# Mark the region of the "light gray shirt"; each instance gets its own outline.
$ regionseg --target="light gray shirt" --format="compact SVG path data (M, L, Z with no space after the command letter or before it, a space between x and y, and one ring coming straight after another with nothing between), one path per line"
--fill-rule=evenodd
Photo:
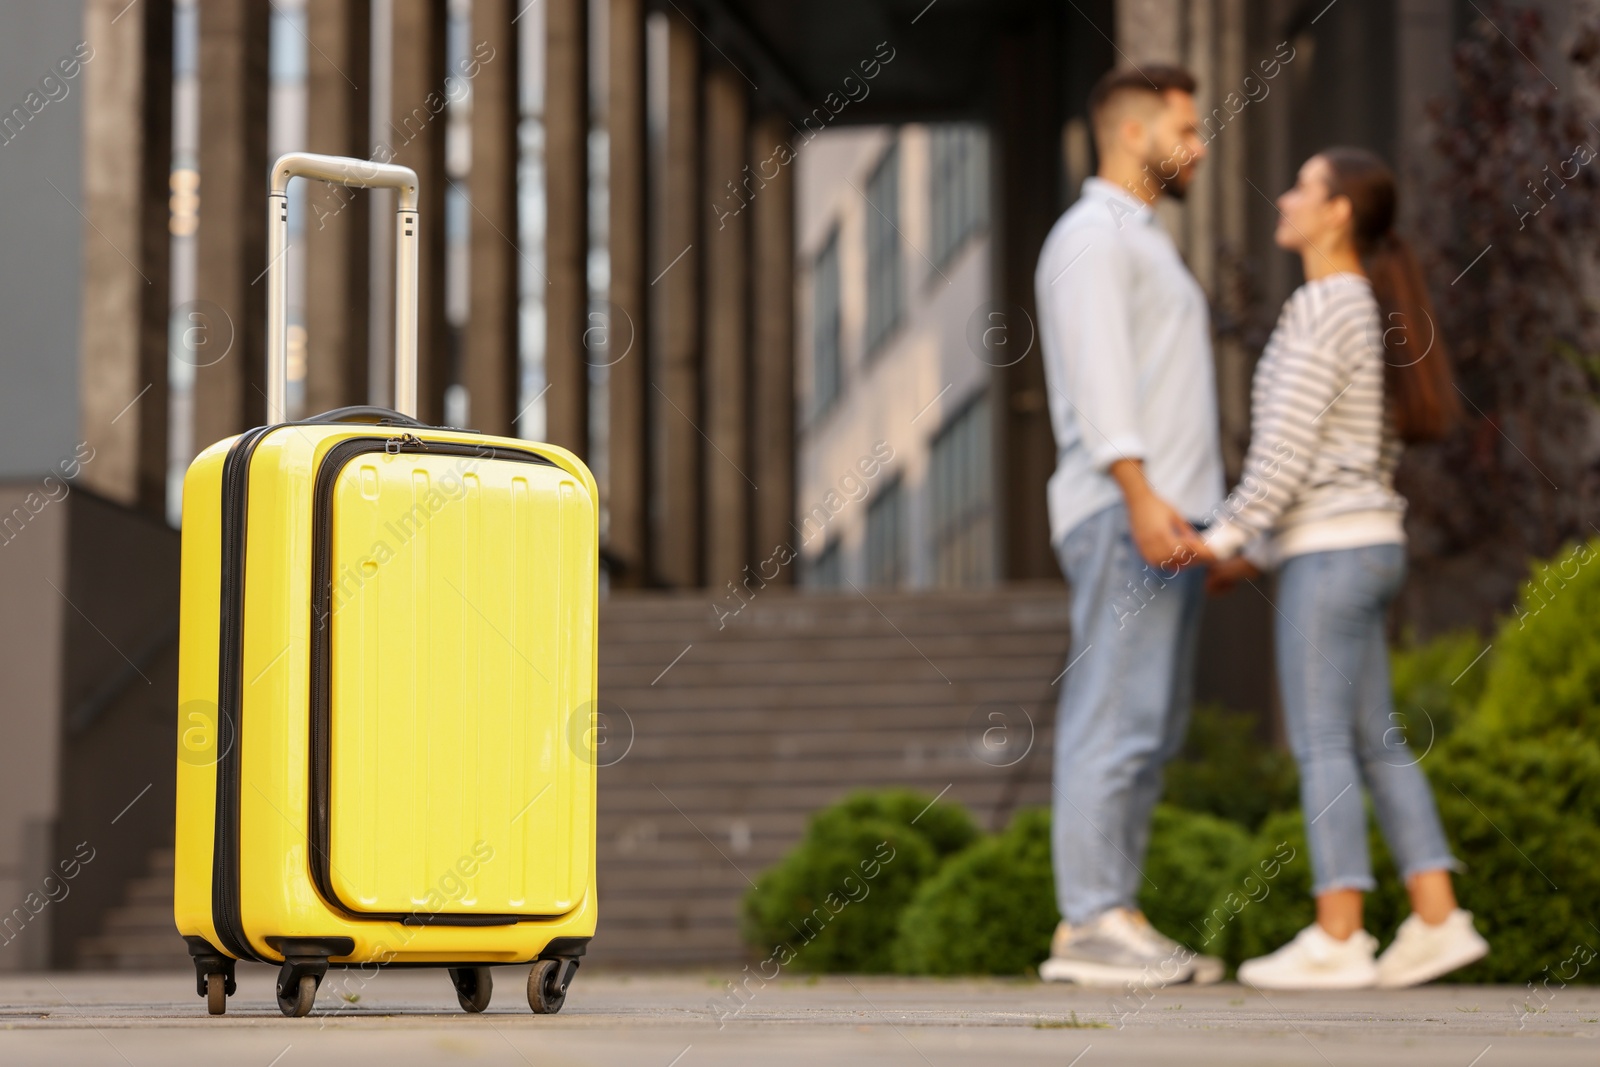
M1057 545L1079 523L1122 498L1107 468L1119 458L1141 459L1153 490L1194 522L1209 516L1224 492L1207 299L1150 208L1110 182L1091 176L1084 183L1080 200L1059 219L1043 244L1035 279L1041 341L1058 462L1047 489L1052 541Z

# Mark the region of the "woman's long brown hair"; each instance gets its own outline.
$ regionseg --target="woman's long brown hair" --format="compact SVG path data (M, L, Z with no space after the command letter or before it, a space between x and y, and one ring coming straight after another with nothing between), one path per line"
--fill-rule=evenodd
M1346 196L1352 205L1352 238L1378 303L1382 319L1387 405L1399 436L1406 442L1433 441L1445 436L1460 414L1448 352L1441 336L1424 278L1410 246L1393 230L1397 199L1394 172L1375 154L1360 148L1336 147L1319 152L1330 172L1329 197Z

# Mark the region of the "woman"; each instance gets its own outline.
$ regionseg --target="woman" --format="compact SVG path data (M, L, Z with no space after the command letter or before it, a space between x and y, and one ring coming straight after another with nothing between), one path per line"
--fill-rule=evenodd
M1392 713L1385 629L1386 610L1400 587L1405 569L1404 502L1393 487L1402 442L1437 439L1456 415L1452 378L1416 260L1393 230L1397 194L1393 173L1364 149L1332 148L1306 161L1293 188L1280 197L1276 244L1301 255L1306 283L1290 297L1254 374L1252 439L1241 482L1196 546L1201 561L1214 563L1210 584L1224 588L1271 565L1279 569L1275 643L1289 740L1299 766L1316 899L1316 922L1274 953L1241 964L1239 980L1266 989L1394 988L1424 983L1484 956L1489 948L1455 900L1450 873L1455 867L1429 787ZM1377 941L1362 928L1362 894L1373 889L1362 786L1366 788L1411 897L1412 912L1383 956L1373 959Z

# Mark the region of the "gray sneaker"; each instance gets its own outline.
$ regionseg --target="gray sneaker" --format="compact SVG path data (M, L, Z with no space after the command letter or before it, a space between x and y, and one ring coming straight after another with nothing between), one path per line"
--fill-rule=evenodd
M1081 985L1125 988L1129 983L1155 988L1191 980L1194 972L1193 954L1177 945L1177 953L1161 950L1145 932L1151 928L1136 913L1126 909L1111 909L1086 924L1074 927L1062 922L1053 938L1051 956L1039 966L1040 978L1046 981L1074 982Z
M1130 916L1135 927L1141 929L1149 942L1161 955L1163 959L1170 958L1190 961L1193 966L1191 982L1196 985L1214 984L1221 981L1225 973L1225 963L1218 957L1198 954L1163 934L1152 925L1141 911L1133 911Z

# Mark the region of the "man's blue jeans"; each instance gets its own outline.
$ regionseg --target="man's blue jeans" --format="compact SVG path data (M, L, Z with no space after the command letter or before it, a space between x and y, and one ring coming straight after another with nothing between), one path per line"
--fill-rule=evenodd
M1058 906L1067 922L1081 925L1113 907L1136 907L1152 811L1161 793L1163 765L1181 749L1187 728L1204 585L1204 569L1177 570L1146 565L1132 541L1126 508L1120 503L1100 511L1074 528L1056 548L1071 589L1072 645L1057 712L1053 804L1053 856Z
M1426 871L1455 868L1428 782L1417 765L1426 753L1409 749L1401 725L1422 729L1424 724L1393 713L1384 616L1404 577L1405 549L1397 543L1291 556L1280 568L1277 586L1276 653L1288 738L1299 766L1301 795L1314 878L1314 895L1335 889L1374 889L1367 843L1367 817L1362 785L1370 792L1377 817L1402 878Z

